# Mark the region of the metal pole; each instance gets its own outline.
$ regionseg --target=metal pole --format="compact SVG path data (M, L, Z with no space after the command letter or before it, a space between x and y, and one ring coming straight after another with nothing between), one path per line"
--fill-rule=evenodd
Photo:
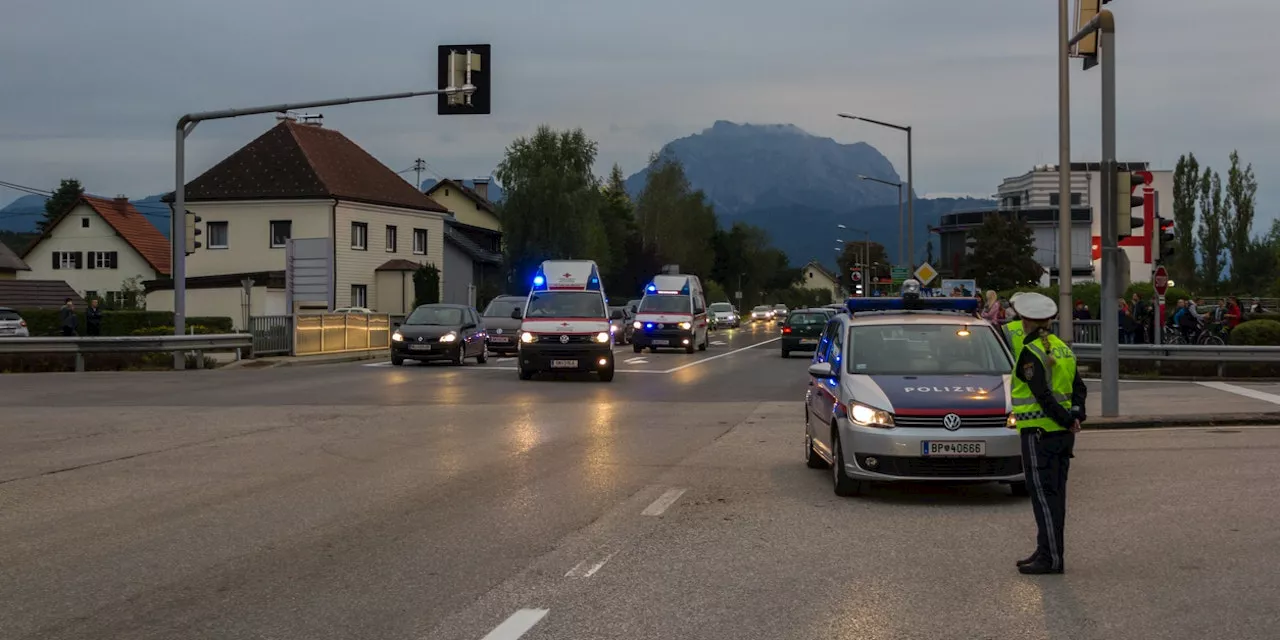
M1099 30L1099 44L1102 72L1102 198L1103 212L1101 231L1102 270L1101 274L1103 283L1101 307L1102 333L1101 340L1102 414L1105 418L1118 416L1119 408L1118 385L1118 302L1119 258L1116 189L1117 182L1116 161L1116 95L1114 31L1105 27Z
M913 270L916 266L914 259L914 187L912 157L912 128L909 126L906 127L907 138L908 188L908 217L907 221L908 233L908 255L909 265Z
M173 286L174 335L180 336L185 334L185 295L186 291L185 272L185 212L184 143L189 130L185 121L180 120L176 128L175 196L171 219L171 274ZM175 351L173 365L175 370L185 369L185 355L180 351Z
M903 196L902 189L903 185L900 181L897 186L898 190L898 210L899 224L897 261L900 265L904 257L904 242L903 227L904 223L903 216Z
M1058 69L1059 91L1059 221L1058 229L1059 311L1058 315L1059 337L1070 344L1074 343L1072 307L1071 203L1070 192L1070 119L1068 37L1069 23L1068 0L1059 0L1059 34Z

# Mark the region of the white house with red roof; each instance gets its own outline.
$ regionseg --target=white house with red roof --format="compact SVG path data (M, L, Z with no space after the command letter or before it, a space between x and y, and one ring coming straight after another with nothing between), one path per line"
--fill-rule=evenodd
M123 196L112 199L83 195L64 213L50 222L40 237L25 249L21 257L30 269L16 273L18 280L64 281L85 299L100 298L109 307L118 305L126 280L138 278L138 282L169 276L170 270L170 243L154 224Z

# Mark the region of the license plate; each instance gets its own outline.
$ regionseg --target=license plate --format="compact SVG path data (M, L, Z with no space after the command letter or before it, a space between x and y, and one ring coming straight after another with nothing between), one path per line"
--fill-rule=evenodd
M652 340L652 344L656 346L665 346L670 344L669 340L662 339L662 340L656 339Z
M432 345L426 344L414 344L410 346L410 350L415 351L429 351L432 349Z
M985 456L985 441L922 441L922 456L951 457L976 457Z
M805 345L817 345L817 339L801 339L798 344Z
M551 360L551 368L578 368L578 360Z
M506 337L489 337L489 341L493 343L509 343L510 339Z

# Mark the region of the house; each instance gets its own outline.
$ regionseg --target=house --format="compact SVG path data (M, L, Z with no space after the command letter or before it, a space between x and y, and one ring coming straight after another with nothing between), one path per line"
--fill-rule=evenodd
M60 280L18 280L6 279L0 281L0 307L16 309L57 309L63 306L67 298L71 298L77 310L83 312L87 304L85 300L65 282Z
M464 224L501 232L502 227L495 204L488 199L488 179L478 178L473 181L474 189L466 186L462 180L442 179L426 191L426 195L447 208L456 220Z
M107 308L123 306L132 296L126 294L127 279L137 284L170 274L170 243L154 224L123 196L112 199L82 195L63 213L50 221L43 232L21 255L30 270L18 274L19 280L64 281L84 299L101 298Z
M838 301L843 299L841 287L836 277L816 261L811 261L802 268L802 287L807 289L826 290L830 292L832 301Z
M19 271L30 271L30 267L20 258L9 247L0 242L0 279L16 279Z
M330 301L319 308L362 307L397 315L411 311L414 300L412 271L427 263L441 269L442 296L448 282L474 270L471 265L458 266L446 257L448 209L420 191L338 131L285 119L186 185L186 208L200 218L201 245L186 261L188 315L230 316L239 324L246 304L250 315L290 314L304 306L285 308L286 250L290 239L327 239L331 253ZM148 282L148 308L172 309L172 281Z

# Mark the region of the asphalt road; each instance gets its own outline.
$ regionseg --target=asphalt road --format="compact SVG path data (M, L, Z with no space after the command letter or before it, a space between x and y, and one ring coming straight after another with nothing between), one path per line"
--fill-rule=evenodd
M824 472L806 469L801 459L800 420L806 358L780 359L771 328L721 333L708 353L643 354L607 385L587 377L519 382L509 363L392 367L377 363L235 371L4 376L0 387L0 639L118 639L185 638L341 639L758 638L1273 638L1280 619L1280 497L1280 428L1124 431L1083 434L1073 469L1067 576L1018 576L1012 562L1031 551L1034 528L1028 503L995 486L878 488L862 499L836 499Z

